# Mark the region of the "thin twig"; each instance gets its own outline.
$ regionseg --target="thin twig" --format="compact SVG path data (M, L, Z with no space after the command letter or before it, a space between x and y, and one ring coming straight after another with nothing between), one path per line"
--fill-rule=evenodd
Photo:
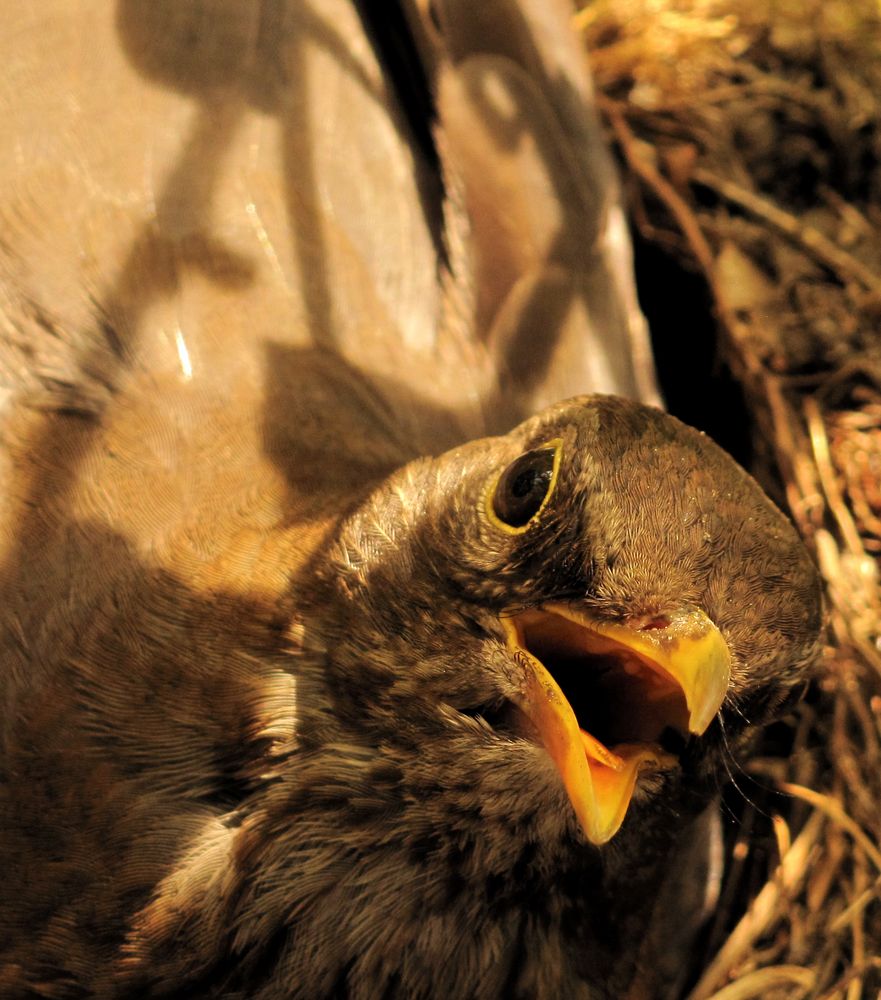
M854 520L845 502L837 482L830 454L828 440L821 412L815 399L809 396L802 400L818 475L825 495L827 504L836 521L843 540L852 554L862 559L868 558Z
M788 238L796 242L817 261L837 275L844 284L855 280L873 294L881 298L881 278L857 259L813 227L805 224L767 199L727 179L719 177L711 171L698 167L691 173L694 180L768 223Z
M850 923L854 915L862 913L870 903L881 898L881 876L879 876L871 886L863 891L850 905L831 922L828 929L830 934L836 934Z
M823 825L823 818L821 812L815 812L782 860L773 877L764 886L688 996L687 1000L709 1000L717 988L725 982L750 951L758 938L768 929L778 912L781 903L799 889L808 871L809 863Z
M862 829L845 811L839 802L832 797L803 786L785 782L781 782L779 786L782 791L801 799L809 803L852 836L875 866L881 871L881 853Z

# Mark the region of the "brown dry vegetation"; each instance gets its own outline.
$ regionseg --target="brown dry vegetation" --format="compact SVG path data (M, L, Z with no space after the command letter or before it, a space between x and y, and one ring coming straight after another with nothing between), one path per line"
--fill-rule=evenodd
M581 11L576 20L589 48L600 104L623 165L632 214L641 237L673 255L684 272L699 273L709 290L722 360L742 385L754 433L755 471L788 508L820 565L828 597L829 644L816 682L801 705L771 732L727 805L725 872L716 917L696 954L687 993L689 1000L816 997L855 1000L881 995L881 604L878 591L881 550L881 5L878 0L787 0L759 4L746 0L598 0Z

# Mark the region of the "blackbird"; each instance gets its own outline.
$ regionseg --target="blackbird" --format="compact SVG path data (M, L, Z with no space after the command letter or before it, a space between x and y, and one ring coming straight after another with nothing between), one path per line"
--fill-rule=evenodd
M748 475L707 438L657 409L614 180L590 107L590 87L562 3L509 2L365 5L211 0L50 1L15 9L0 42L13 87L1 96L10 123L2 152L0 571L0 993L3 997L462 998L622 997L632 981L651 908L678 842L763 723L800 689L816 651L821 614L817 574L794 530Z

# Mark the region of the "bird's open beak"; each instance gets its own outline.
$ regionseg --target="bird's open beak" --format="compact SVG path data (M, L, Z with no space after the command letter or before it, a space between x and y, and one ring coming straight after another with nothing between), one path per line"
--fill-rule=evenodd
M658 743L667 732L703 734L718 711L727 691L730 677L730 652L719 630L702 611L695 609L627 624L599 622L565 605L549 605L502 617L508 644L522 668L522 689L513 699L556 765L581 826L589 840L599 846L612 838L623 821L640 772L674 767L677 760Z

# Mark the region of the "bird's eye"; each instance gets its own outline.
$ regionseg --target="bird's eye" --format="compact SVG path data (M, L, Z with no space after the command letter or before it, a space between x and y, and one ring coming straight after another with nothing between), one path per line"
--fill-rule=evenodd
M542 509L550 496L555 484L562 441L555 441L523 454L508 466L499 478L491 492L487 510L492 521L507 531L516 533L524 530Z

